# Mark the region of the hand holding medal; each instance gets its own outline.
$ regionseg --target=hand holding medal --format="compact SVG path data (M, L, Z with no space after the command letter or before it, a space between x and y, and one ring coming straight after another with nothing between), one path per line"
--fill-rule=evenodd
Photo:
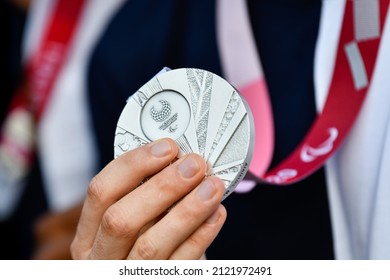
M234 88L221 78L207 71L196 69L178 69L157 75L130 97L118 122L115 141L115 155L117 159L113 161L100 172L91 183L72 248L73 258L112 259L196 259L201 257L218 233L226 218L226 211L220 203L222 199L232 192L247 171L253 147L253 128L252 119L245 103Z
M233 87L219 76L204 70L194 69L177 69L159 74L151 80L129 98L127 103L118 122L115 140L115 157L147 143L166 137L174 139L179 147L179 158L185 154L194 153L201 155L208 165L206 176L214 175L218 177L224 182L226 189L224 198L229 195L244 177L248 169L254 145L254 132L252 116L248 106Z

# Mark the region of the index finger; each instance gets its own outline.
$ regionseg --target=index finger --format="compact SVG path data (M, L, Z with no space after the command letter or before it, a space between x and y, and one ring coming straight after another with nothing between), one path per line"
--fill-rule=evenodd
M144 179L158 172L170 164L178 154L178 147L172 139L166 139L162 139L126 153L111 162L98 174L94 177L89 186L74 240L71 247L72 254L74 258L84 258L88 253L92 246L103 215L107 208L128 193L137 187Z

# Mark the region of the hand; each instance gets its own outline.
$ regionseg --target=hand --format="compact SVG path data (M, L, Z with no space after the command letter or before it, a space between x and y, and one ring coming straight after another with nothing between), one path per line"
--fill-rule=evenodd
M82 207L81 203L65 211L53 213L47 213L39 218L37 222L35 223L34 232L36 243L36 247L31 258L35 259L47 260L54 259L71 259L70 246L75 235L77 225L80 215Z
M220 204L224 191L224 186L221 180L215 177L204 179L207 167L205 162L200 156L193 154L187 155L174 162L178 152L178 148L172 139L163 139L128 152L114 160L109 164L91 181L81 215L75 238L71 247L72 256L76 259L199 259L216 236L221 228L226 218L225 208ZM149 179L141 185L145 178Z

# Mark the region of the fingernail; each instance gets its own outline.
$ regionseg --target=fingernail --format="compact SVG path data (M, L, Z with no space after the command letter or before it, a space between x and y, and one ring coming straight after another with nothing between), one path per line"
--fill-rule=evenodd
M157 142L152 145L151 150L152 155L153 155L156 157L163 157L171 153L171 147L167 140L163 140Z
M206 221L206 223L212 224L216 223L219 219L220 218L220 214L218 210L216 210Z
M188 157L185 159L180 163L178 168L181 175L185 178L190 178L192 177L199 171L200 167L198 163L195 159L191 157Z
M204 201L208 200L212 198L216 191L216 187L214 185L211 180L204 180L200 185L197 190L197 195L200 200Z

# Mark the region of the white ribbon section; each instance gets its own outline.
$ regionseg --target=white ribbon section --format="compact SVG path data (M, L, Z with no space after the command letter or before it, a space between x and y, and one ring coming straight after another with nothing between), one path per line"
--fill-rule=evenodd
M390 167L390 82L388 74L390 70L390 22L388 18L383 31L382 43L378 55L378 60L368 95L358 118L350 134L341 148L327 164L326 172L334 243L335 255L336 259L390 259L390 206L389 202L390 192L390 175L388 171ZM316 98L319 111L321 109L331 78L338 37L342 23L342 14L347 0L343 1L323 1L323 6L318 44L316 52L315 73ZM361 12L370 13L370 7L361 8L369 2L379 2L368 0L355 2L355 13L359 8ZM362 40L369 35L360 28L357 39ZM355 21L360 16L356 15Z
M252 30L249 18L245 16L241 17L235 17L234 25L229 23L232 19L228 17L230 10L236 11L239 14L248 14L246 3L246 1L240 0L217 0L217 25L222 26L229 26L230 29L217 27L217 30L222 31L217 33L218 38L217 43L229 44L229 48L219 47L222 65L225 72L224 75L227 80L236 87L240 87L245 86L259 79L259 77L263 77L263 73L260 64L260 59L256 47L256 43L253 37ZM245 53L241 51L245 49Z
M354 18L355 36L358 41L365 40L373 39L379 37L380 31L380 17L379 4L379 0L354 0Z
M368 84L368 80L366 71L362 57L357 44L356 42L352 42L346 45L345 46L345 50L350 67L352 74L354 82L355 88L358 90L365 88Z
M91 129L86 94L86 72L90 53L111 17L123 0L113 1L87 1L69 55L53 88L52 96L38 129L39 156L41 161L46 195L50 209L54 211L64 210L83 200L88 183L96 172L96 150ZM42 33L46 23L42 24L42 16L47 20L48 14L37 13L31 15L31 26L29 30L26 52L34 47L34 38ZM50 0L37 0L34 4L41 7L36 7L39 12L43 6L47 5Z

